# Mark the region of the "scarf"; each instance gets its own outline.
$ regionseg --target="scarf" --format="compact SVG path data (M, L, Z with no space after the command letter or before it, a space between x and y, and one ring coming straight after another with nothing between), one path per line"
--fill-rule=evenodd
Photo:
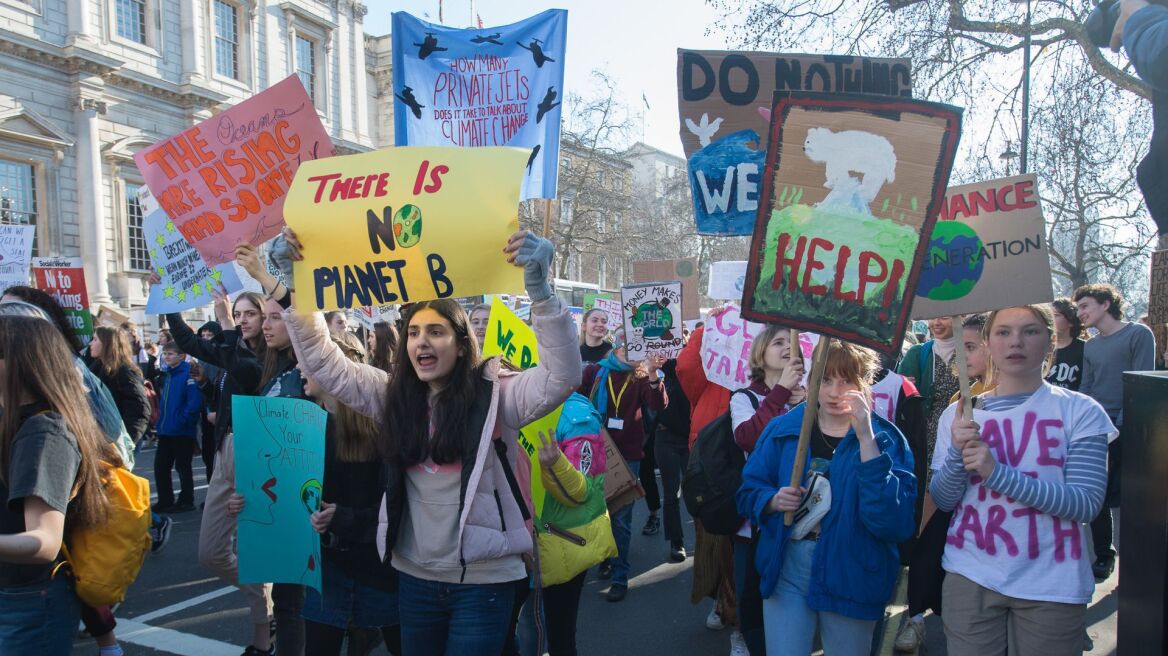
M613 350L604 358L598 362L599 368L593 390L593 403L602 417L606 417L608 401L608 379L611 372L633 372L633 366L618 360ZM614 408L614 413L619 409Z
M948 364L953 356L959 342L958 335L961 328L957 327L955 321L955 332L953 336L944 340L935 338L933 346L934 353L939 356L944 363Z

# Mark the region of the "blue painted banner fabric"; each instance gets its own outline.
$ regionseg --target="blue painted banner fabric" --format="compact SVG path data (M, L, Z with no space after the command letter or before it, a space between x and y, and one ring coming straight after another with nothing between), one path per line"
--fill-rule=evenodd
M511 25L473 29L457 29L422 21L404 12L392 13L395 145L400 146L511 146L531 149L520 199L556 197L561 113L565 92L563 87L567 18L567 10L549 10Z

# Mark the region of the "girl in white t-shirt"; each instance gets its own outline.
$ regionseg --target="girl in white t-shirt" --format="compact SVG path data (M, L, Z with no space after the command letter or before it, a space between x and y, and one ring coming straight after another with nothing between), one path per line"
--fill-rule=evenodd
M1054 322L1048 305L1029 305L992 312L985 325L985 336L997 377L998 387L978 397L971 417L964 416L960 402L950 405L940 419L930 492L939 509L953 512L942 564L947 573L943 589L944 619L949 652L952 656L1043 653L1064 654L1081 652L1086 608L1094 590L1085 527L1100 509L1106 486L1107 443L1117 432L1100 405L1087 396L1052 386L1042 380L1042 367L1053 346Z

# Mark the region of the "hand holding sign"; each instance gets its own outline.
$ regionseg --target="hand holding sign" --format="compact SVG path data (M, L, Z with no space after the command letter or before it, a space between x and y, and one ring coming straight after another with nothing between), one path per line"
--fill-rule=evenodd
M330 526L336 510L336 503L322 502L320 510L314 511L310 517L310 522L314 530L318 533L322 534L326 532Z
M956 414L951 427L951 435L952 445L958 449L964 451L965 447L972 442L980 441L980 425L970 418L966 419L964 410L965 402L957 403Z

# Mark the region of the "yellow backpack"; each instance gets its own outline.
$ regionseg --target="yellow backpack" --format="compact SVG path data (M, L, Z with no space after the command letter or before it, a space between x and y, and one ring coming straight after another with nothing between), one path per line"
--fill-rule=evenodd
M72 531L61 548L75 581L76 594L83 602L94 607L108 606L121 602L140 571L152 542L149 532L151 520L149 481L132 473L124 468L102 463L104 471L104 491L109 502L108 520L102 525Z

